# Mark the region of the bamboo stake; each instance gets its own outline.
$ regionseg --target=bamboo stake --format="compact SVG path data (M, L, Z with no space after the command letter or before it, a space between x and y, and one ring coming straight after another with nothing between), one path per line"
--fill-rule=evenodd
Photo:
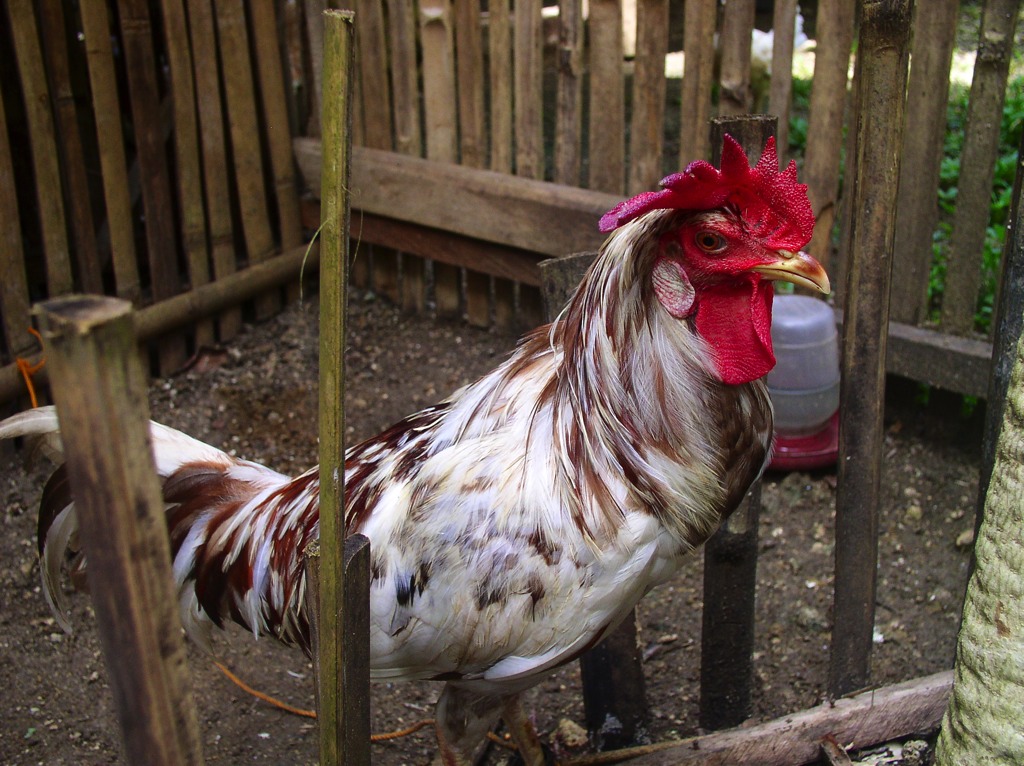
M88 575L102 644L126 748L127 762L171 765L202 763L199 726L189 690L190 683L170 564L171 558L160 486L153 468L149 442L146 376L137 357L130 303L120 299L85 296L69 296L42 304L37 313L45 340L66 456L66 464L79 520L79 533L89 562Z
M357 615L342 606L353 597L347 594L343 555L345 535L344 515L344 363L350 204L349 189L354 57L353 17L351 13L326 11L324 17L322 120L325 159L321 178L322 242L320 297L320 544L322 559L319 569L319 608L318 693L321 764L369 764L369 658L348 645ZM368 623L357 640L368 645ZM368 603L368 592L360 595Z
M890 0L863 4L856 84L859 93L855 143L857 171L852 181L854 205L843 333L843 366L840 420L839 482L837 496L834 625L843 627L833 632L828 691L836 697L867 685L869 681L877 573L878 515L881 483L885 369L895 210L899 172L909 46L911 0Z
M319 247L314 245L308 248L303 246L187 292L137 310L135 314L136 337L139 343L150 341L190 324L199 318L218 314L260 294L294 280L303 273L313 274L319 263ZM24 383L15 363L0 368L0 402L11 400L24 392ZM47 370L44 366L33 378L40 385L48 380ZM33 366L43 359L41 355L34 355L28 359Z

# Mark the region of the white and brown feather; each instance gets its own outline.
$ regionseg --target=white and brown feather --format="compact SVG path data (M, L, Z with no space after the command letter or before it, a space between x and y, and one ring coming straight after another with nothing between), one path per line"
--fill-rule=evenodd
M556 322L527 336L509 360L484 378L349 450L346 459L346 519L349 531L365 534L371 541L372 674L379 678L459 678L483 689L507 691L531 685L537 674L577 656L617 623L649 589L671 577L681 558L698 547L736 506L767 460L772 424L770 405L761 382L727 387L714 377L709 350L688 321L673 319L653 296L649 275L659 237L680 220L678 212L658 211L613 233L571 303ZM301 551L318 533L318 482L316 469L294 479L234 458L168 429L154 425L153 442L164 487L184 623L200 641L207 626L233 619L255 632L306 644ZM67 501L53 492L55 511Z

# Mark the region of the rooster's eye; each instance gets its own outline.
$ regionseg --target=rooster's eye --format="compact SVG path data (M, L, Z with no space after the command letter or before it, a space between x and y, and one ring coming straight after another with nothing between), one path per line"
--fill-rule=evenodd
M698 247L705 252L711 254L716 254L721 252L727 247L727 241L722 235L716 232L708 230L703 230L696 233L695 238L695 242Z

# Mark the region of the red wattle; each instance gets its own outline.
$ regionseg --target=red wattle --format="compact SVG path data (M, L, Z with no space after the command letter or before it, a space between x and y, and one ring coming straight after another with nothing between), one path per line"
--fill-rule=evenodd
M771 312L773 296L772 283L752 274L749 281L719 285L702 290L696 316L696 328L714 352L718 376L725 384L734 385L750 382L767 374L775 365L771 336Z

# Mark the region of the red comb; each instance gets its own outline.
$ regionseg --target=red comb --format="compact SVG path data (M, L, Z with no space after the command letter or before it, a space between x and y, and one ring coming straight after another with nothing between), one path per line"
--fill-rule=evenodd
M694 161L683 172L670 175L661 181L662 190L643 193L619 204L601 218L599 227L602 232L609 232L652 210L660 209L709 210L729 204L736 206L749 230L771 248L797 251L804 247L812 236L815 219L807 195L807 186L797 182L795 162L791 161L785 171L779 171L774 138L769 138L758 164L751 168L743 149L728 133L724 137L721 170L704 161Z

